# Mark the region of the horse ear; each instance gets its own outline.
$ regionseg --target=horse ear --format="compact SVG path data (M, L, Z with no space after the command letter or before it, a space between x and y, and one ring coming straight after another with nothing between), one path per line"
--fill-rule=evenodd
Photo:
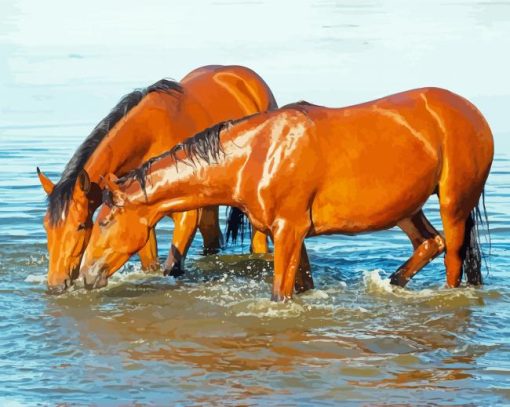
M82 191L86 194L88 194L91 188L91 182L88 173L84 170L82 169L79 174L77 180L77 184Z
M101 201L102 196L101 195L101 190L98 184L91 181L89 175L85 170L81 170L78 175L75 188L90 202L95 205L99 205Z
M37 167L37 174L43 188L47 195L49 195L52 193L55 186L53 182L41 171L39 167Z

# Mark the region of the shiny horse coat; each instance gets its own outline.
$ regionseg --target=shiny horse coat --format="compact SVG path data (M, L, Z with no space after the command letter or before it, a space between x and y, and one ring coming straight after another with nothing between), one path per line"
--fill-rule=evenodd
M306 237L324 234L370 232L398 226L410 237L415 253L392 275L392 283L403 285L428 262L446 250L445 261L447 286L458 287L464 271L470 284L481 284L481 262L476 233L477 208L493 158L493 138L487 123L479 111L467 100L446 90L435 88L423 88L397 94L359 105L335 109L300 103L235 122L222 123L198 135L119 180L112 175L107 177L108 198L93 228L91 240L84 255L81 270L86 286L90 288L106 285L107 278L147 241L150 229L167 211L185 211L205 206L222 204L236 206L243 210L257 229L270 234L274 242L274 265L273 300L285 300L292 297L296 274L305 257L303 242ZM444 236L440 235L423 215L422 208L429 196L438 193Z
M162 153L188 137L217 122L243 117L247 115L276 108L276 103L268 86L255 72L241 66L207 66L192 71L179 83L167 80L162 80L145 89L135 91L124 97L108 116L101 121L75 153L67 165L59 182L55 184L38 169L39 178L48 197L48 208L44 221L48 239L49 262L48 285L50 291L61 292L70 286L77 275L82 255L87 245L92 226L92 215L101 202L101 178L110 172L120 176L137 167L150 158ZM175 227L172 245L165 267L167 272L177 272L198 226L204 238L205 250L217 250L221 244L221 234L218 224L217 207L208 207L203 209L173 214ZM149 269L158 267L156 238L152 229L145 245L138 248L143 267ZM265 236L255 236L254 249L264 253L267 249Z

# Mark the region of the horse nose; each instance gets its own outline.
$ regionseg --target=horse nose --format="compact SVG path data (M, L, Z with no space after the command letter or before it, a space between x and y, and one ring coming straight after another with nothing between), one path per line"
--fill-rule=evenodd
M97 272L94 272L94 267L93 267L82 270L80 272L81 276L82 275L84 286L87 290L89 290L93 289L98 276Z
M48 294L53 295L60 295L66 292L69 287L71 286L72 282L70 278L66 278L61 284L51 285L48 284L47 290Z
M104 278L102 270L103 268L101 264L95 263L90 267L81 269L80 274L82 275L84 286L87 290L91 290L95 288L100 288L106 286L107 282L106 278Z

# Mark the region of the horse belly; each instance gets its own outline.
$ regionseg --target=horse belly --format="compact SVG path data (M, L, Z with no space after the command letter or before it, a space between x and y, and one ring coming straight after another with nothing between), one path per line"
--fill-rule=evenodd
M363 160L353 160L337 166L324 178L329 181L322 184L315 195L312 205L312 218L314 234L346 233L351 234L386 229L394 226L401 220L411 215L421 208L428 198L434 191L438 182L440 171L438 160L426 153L414 150L397 150L386 155L374 152L372 157L365 156Z

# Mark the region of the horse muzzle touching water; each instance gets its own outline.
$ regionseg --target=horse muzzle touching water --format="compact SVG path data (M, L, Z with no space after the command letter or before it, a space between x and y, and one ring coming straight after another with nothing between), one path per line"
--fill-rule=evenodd
M215 123L273 109L277 106L272 92L260 76L248 68L240 66L216 66L201 67L192 71L179 82L163 79L144 89L138 89L124 96L106 117L101 120L75 152L65 167L59 181L54 183L37 168L37 174L48 199L45 221L49 255L48 288L51 293L60 293L70 287L77 276L77 271L91 231L93 214L101 204L100 178L109 173L121 175L137 167L150 158L166 151L186 138ZM217 207L202 208L199 216L197 210L172 215L175 225L171 248L163 267L166 274L176 275L182 273L183 262L197 229L203 238L205 252L218 251L222 247ZM138 252L144 271L152 271L160 268L155 231L153 227L144 246L140 247ZM259 252L268 251L265 236L259 248Z
M108 268L106 264L100 260L94 263L90 266L84 267L83 271L80 272L80 274L83 279L84 287L89 290L94 289L105 287L107 285L108 273Z
M400 93L359 105L335 109L300 103L233 122L221 123L195 136L122 178L109 183L107 187L112 193L111 208L104 207L95 224L80 272L85 273L101 258L101 275L109 276L121 266L122 243L127 235L131 252L143 243L147 232L166 212L185 211L209 205L228 205L242 208L257 229L270 234L274 243L274 271L272 299L282 301L291 298L297 280L307 276L305 237L339 233L352 234L382 230L397 226L410 238L413 254L391 277L392 284L403 286L430 261L445 251L446 282L448 287L459 287L464 273L469 284L482 284L480 248L477 241L478 207L493 159L494 151L492 133L482 114L467 100L445 89L423 88ZM430 196L437 193L444 232L443 237L425 217L422 208ZM92 278L102 281L95 271Z

